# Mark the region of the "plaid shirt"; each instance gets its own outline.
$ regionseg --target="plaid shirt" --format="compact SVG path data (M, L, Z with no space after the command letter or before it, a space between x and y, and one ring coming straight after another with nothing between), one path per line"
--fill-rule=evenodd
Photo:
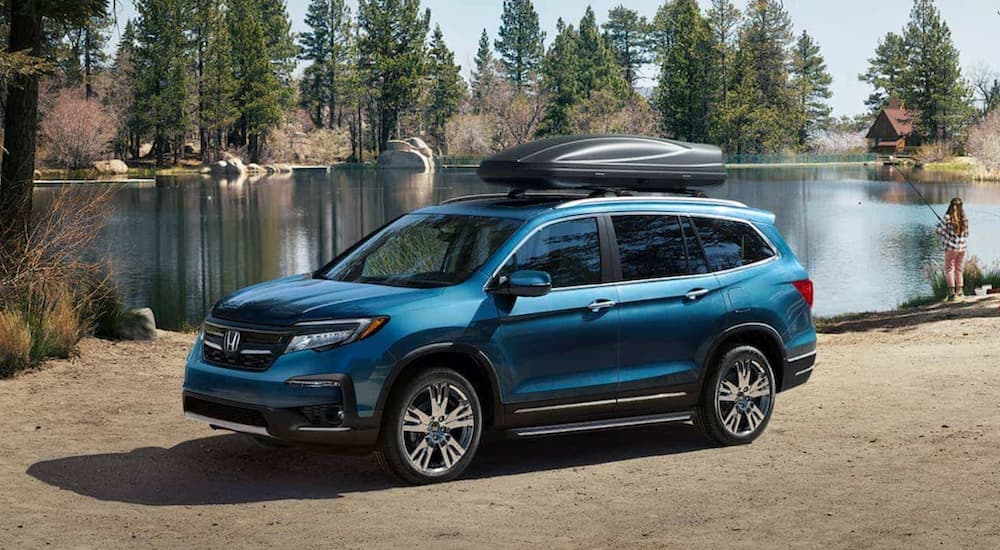
M967 248L968 229L962 234L956 233L953 229L950 216L946 215L944 218L944 223L939 223L935 232L941 236L942 243L946 250L959 251L965 251Z

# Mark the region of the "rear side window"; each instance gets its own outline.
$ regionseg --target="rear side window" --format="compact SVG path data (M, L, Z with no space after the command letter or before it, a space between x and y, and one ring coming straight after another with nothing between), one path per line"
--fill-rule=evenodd
M500 271L500 276L507 276L517 270L534 270L547 272L552 277L552 288L559 288L601 283L601 267L600 242L596 218L584 218L555 223L541 229L521 245Z
M660 278L683 275L690 273L684 237L679 218L673 215L634 215L630 216L611 216L618 245L623 280L627 281Z
M713 271L720 271L752 264L773 257L775 253L754 228L745 222L710 218L695 218L693 220L697 234L700 239L710 266Z

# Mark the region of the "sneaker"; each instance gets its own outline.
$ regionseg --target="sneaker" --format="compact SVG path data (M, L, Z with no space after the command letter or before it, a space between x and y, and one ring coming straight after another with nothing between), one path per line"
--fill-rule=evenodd
M949 294L945 301L947 302L951 302L955 301L956 298L954 294Z
M954 301L963 301L965 296L964 293L960 292L956 294L953 296Z

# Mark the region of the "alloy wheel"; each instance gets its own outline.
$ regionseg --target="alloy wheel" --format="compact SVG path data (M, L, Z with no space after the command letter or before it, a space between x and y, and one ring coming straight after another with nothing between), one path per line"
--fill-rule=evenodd
M758 430L767 417L773 403L774 387L766 367L753 358L743 358L731 362L719 379L715 394L716 412L724 429L732 435L742 437L752 434Z
M412 467L423 474L433 476L447 473L468 453L475 435L476 419L473 407L463 390L451 382L433 382L416 393L405 409L399 429L399 435L406 458Z

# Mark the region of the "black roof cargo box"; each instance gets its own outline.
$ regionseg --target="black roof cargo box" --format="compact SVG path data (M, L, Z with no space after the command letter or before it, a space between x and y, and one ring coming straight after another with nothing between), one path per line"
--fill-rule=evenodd
M727 179L719 147L649 137L618 135L582 135L556 137L523 144L510 148L482 161L477 172L484 181L519 189L579 188L584 189L624 189L636 191L667 192L722 184Z

